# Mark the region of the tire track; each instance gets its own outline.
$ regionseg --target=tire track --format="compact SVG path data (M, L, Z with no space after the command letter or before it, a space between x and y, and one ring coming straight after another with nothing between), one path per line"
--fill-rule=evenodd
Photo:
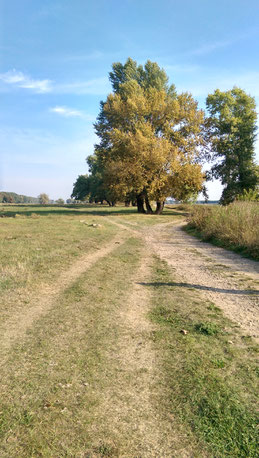
M150 230L146 235L147 242L152 250L172 267L174 272L175 286L196 289L206 298L222 309L225 315L238 325L245 334L258 338L259 332L259 325L258 302L259 292L257 287L259 278L258 274L259 268L257 263L221 248L202 242L193 237L186 234L182 229L184 222L163 229L161 225L158 233L158 226Z
M53 307L58 298L66 288L75 282L78 277L88 270L98 261L109 254L118 247L116 246L125 241L125 234L119 235L117 234L111 241L97 251L86 255L84 255L67 270L61 273L60 277L56 281L55 285L47 286L37 292L37 296L33 300L31 305L24 311L20 311L16 313L9 319L5 322L0 335L0 357L2 357L1 353L5 353L17 340L22 338L26 335L26 331L33 325L33 322L46 313ZM4 362L2 358L1 364Z
M152 253L146 254L145 245L142 249L141 262L132 279L132 286L127 298L122 301L116 317L117 331L116 348L107 349L107 356L113 379L110 384L100 395L100 404L96 413L98 425L94 424L92 428L96 431L105 424L106 435L108 430L108 436L113 437L116 430L115 444L118 437L123 439L116 456L125 457L191 457L192 453L185 436L179 429L169 416L165 415L158 407L160 396L164 395L160 391L165 389L161 385L161 375L157 356L150 337L155 328L148 317L151 306L152 293L142 283L148 282L151 277ZM97 436L100 441L100 436L97 432Z

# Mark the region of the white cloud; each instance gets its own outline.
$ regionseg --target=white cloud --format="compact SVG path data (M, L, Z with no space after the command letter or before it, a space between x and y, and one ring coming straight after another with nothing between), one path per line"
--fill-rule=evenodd
M90 80L76 81L61 83L52 81L49 79L38 80L31 77L20 71L13 69L13 70L0 74L0 82L4 83L5 88L9 86L31 90L36 93L49 93L82 95L86 94L97 95L104 95L110 92L110 85L107 77L101 77Z
M34 79L27 75L22 72L13 70L0 74L0 81L8 85L12 85L18 87L32 90L37 93L44 93L51 92L52 88L51 82L49 79L39 80Z
M51 112L67 118L74 117L79 117L85 120L86 121L93 122L96 120L96 116L90 115L82 111L75 109L70 108L65 106L55 106L57 107L52 107L48 110Z
M82 117L84 116L82 112L78 110L73 109L63 106L55 106L57 107L50 108L50 111L54 113L58 114L65 117Z

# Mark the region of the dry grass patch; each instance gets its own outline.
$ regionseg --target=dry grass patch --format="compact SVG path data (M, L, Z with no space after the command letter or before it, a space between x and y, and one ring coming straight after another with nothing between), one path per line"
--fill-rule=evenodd
M189 219L189 228L194 228L198 230L202 238L206 240L211 241L224 247L234 249L249 255L256 259L259 259L259 203L255 202L236 202L225 207L219 206L194 206Z
M100 228L80 223L81 216L68 216L62 215L50 215L34 219L29 217L23 219L9 218L1 219L0 238L0 256L1 260L0 271L0 300L1 324L15 311L26 307L35 292L40 296L40 289L48 288L58 280L60 273L64 271L78 258L83 254L94 252L107 242L118 232L118 228L100 218L91 216L86 219L89 224L101 222L102 227Z

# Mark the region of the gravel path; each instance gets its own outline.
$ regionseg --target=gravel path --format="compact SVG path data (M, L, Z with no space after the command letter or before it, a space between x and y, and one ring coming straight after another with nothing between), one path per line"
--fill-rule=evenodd
M187 234L182 230L185 223L160 225L152 228L146 234L146 240L151 249L173 268L176 285L186 288L194 288L199 290L205 298L211 300L214 304L222 309L225 315L237 324L245 335L249 335L258 339L259 335L259 316L258 312L259 298L259 264L254 261L247 259L218 247L202 242Z

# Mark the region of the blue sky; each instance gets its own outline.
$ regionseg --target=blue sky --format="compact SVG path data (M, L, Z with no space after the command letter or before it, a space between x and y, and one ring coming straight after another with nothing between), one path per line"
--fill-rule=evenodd
M166 70L171 83L175 84L178 91L190 91L203 109L207 94L217 89L226 90L236 85L256 97L257 107L259 102L259 0L219 0L215 2L208 0L97 0L0 0L0 155L1 159L0 180L0 189L35 196L44 191L53 199L70 197L73 184L78 175L87 172L85 157L93 152L93 146L96 141L92 124L98 114L100 100L104 100L111 89L107 75L113 62L123 62L130 57L143 64L148 59L155 61ZM217 182L209 185L211 200L220 197L221 186ZM256 150L259 159L259 147L257 141Z

